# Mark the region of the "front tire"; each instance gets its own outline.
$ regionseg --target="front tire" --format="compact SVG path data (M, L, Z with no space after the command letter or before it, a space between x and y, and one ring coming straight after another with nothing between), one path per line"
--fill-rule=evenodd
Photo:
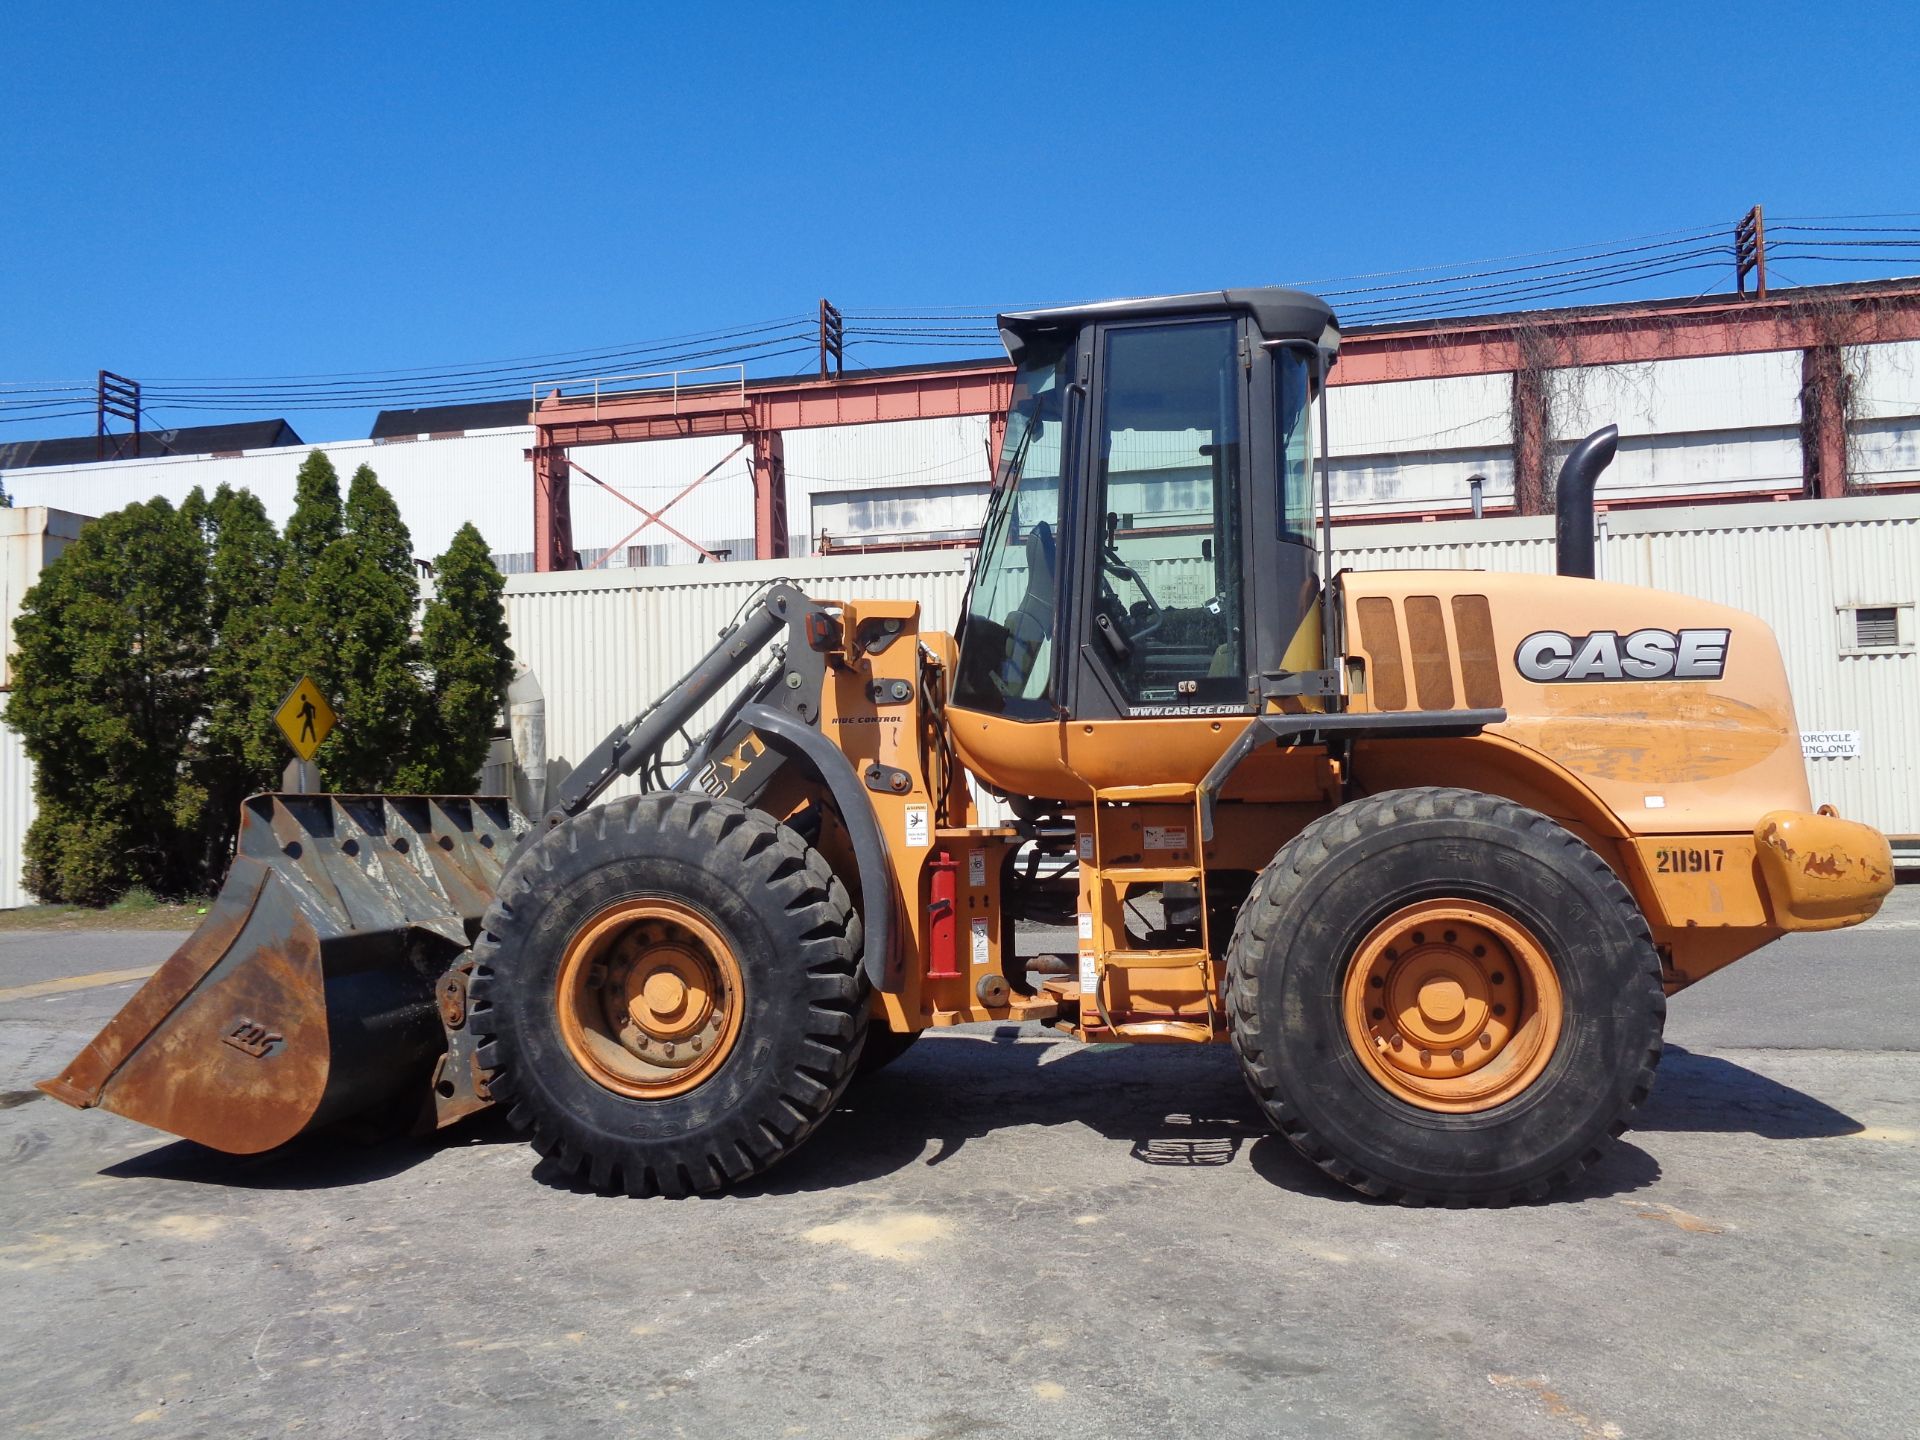
M817 851L772 818L727 800L668 792L596 807L543 835L508 871L474 948L472 1018L494 1100L564 1176L606 1191L678 1196L738 1183L789 1155L828 1114L853 1073L865 1017L859 922L846 891Z
M1648 1094L1660 1052L1665 1000L1650 931L1628 891L1594 851L1551 819L1496 797L1463 790L1423 788L1390 792L1350 804L1311 824L1272 859L1242 911L1227 957L1230 1032L1249 1085L1272 1123L1300 1152L1333 1177L1368 1194L1416 1204L1498 1204L1544 1196L1585 1170Z

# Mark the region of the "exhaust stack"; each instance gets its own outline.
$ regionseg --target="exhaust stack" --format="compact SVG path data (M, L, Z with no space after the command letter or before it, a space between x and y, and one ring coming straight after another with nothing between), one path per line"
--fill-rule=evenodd
M1619 434L1617 426L1610 425L1589 435L1567 456L1557 481L1555 500L1556 524L1556 572L1561 576L1595 577L1593 498L1598 478L1616 456Z

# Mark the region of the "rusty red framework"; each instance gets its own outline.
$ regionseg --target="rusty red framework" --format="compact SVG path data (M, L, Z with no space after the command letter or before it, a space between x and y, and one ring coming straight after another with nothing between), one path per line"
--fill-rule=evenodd
M1802 351L1807 394L1828 397L1841 345L1920 339L1920 280L1899 280L1677 302L1644 302L1360 328L1345 335L1332 384L1351 385L1513 372L1516 432L1524 438L1540 428L1522 354L1556 368L1791 350ZM798 429L974 415L990 416L992 457L996 460L1012 389L1012 367L997 360L870 372L826 379L797 378L542 397L534 410L535 567L542 571L577 568L568 497L571 447L712 435L738 435L752 450L756 558L782 558L788 553L782 433ZM1842 494L1846 437L1838 406L1824 399L1803 418L1810 495ZM1515 457L1517 509L1532 514L1544 506L1546 445L1541 434Z

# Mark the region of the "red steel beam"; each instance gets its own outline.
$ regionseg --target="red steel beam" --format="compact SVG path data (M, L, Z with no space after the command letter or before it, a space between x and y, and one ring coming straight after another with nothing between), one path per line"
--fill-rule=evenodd
M1004 412L1011 399L1012 369L1003 360L973 368L899 372L825 380L784 380L678 391L656 390L595 397L552 395L541 401L530 418L539 431L538 445L572 446L711 435L736 435Z
M1364 331L1344 337L1331 383L1348 385L1518 371L1522 344L1545 346L1555 367L1639 363L1660 360L1804 349L1821 345L1879 343L1920 338L1920 282L1897 282L1873 288L1775 292L1764 299L1719 299L1679 305L1633 305L1456 321Z

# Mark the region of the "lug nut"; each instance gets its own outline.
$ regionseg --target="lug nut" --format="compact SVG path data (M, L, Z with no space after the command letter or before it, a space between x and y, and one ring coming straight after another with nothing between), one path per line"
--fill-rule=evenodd
M1490 1034L1483 1032L1478 1038L1479 1045L1484 1049L1490 1049L1492 1043Z
M1431 1052L1423 1048L1419 1053L1420 1064L1427 1065L1431 1063Z
M1444 932L1443 938L1446 944L1455 944L1457 937L1456 932L1450 929Z
M1503 972L1495 971L1491 977L1491 982L1496 985L1504 983L1505 977Z
M1503 1004L1495 1004L1492 1008L1492 1013L1497 1017L1503 1017L1506 1013L1506 1006Z
M1455 1048L1450 1052L1452 1060L1456 1065L1464 1062L1464 1051L1460 1048Z

